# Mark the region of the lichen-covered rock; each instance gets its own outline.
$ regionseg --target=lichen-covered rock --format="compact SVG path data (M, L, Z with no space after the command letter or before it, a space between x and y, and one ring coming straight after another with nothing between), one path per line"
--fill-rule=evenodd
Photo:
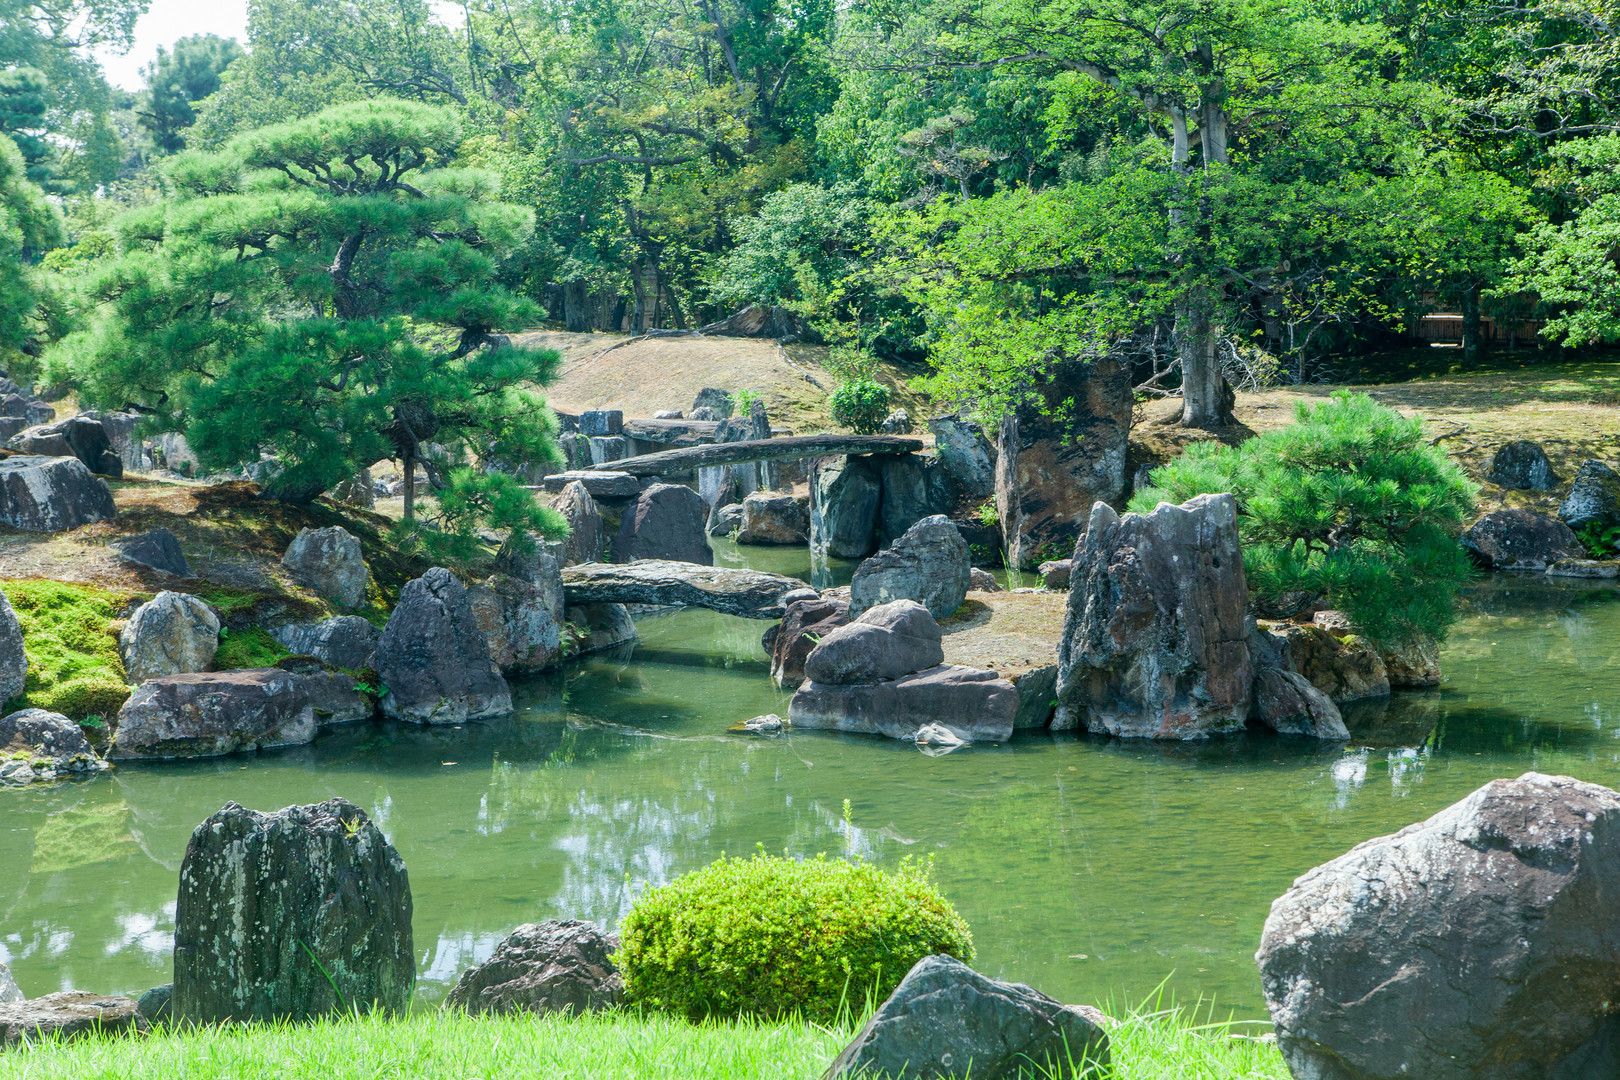
M1488 568L1503 570L1543 570L1560 559L1584 557L1585 552L1571 528L1562 522L1522 509L1499 509L1484 515L1462 535L1460 542L1476 561Z
M375 651L382 631L368 620L359 616L337 616L313 623L291 623L269 628L270 635L293 654L311 656L330 666L355 670L374 666Z
M1620 793L1566 777L1527 773L1514 780L1494 780L1427 820L1365 843L1300 877L1270 908L1257 958L1280 1049L1295 1077L1334 1080L1572 1080L1620 1075L1620 1021L1612 1006L1620 986Z
M0 786L52 781L104 771L108 766L93 750L79 725L63 715L31 707L0 718Z
M1578 558L1565 558L1557 560L1548 566L1546 572L1550 577L1564 577L1598 579L1612 579L1620 577L1620 559L1602 560Z
M411 893L404 861L362 809L341 798L262 814L231 802L195 829L182 862L175 925L173 1012L177 1021L209 1024L258 1020L305 1020L357 1010L397 1012L407 1008L415 984Z
M903 535L920 521L952 510L960 498L947 474L936 459L913 453L873 455L870 460L876 465L882 486L878 525L880 544L887 545Z
M145 1032L150 1029L147 1020L137 1012L135 1000L126 997L105 995L81 991L65 991L19 1002L0 1003L0 1048L27 1042L59 1042L88 1037L105 1038Z
M1248 593L1238 541L1235 502L1230 494L1201 495L1179 506L1162 502L1152 513L1120 516L1105 503L1096 503L1073 561L1075 567L1059 654L1058 707L1053 727L1132 737L1184 739L1240 730L1250 711L1253 677L1246 621Z
M811 505L810 548L819 555L849 559L865 558L877 548L876 534L882 490L881 473L869 457L839 457L822 462L816 471L811 486Z
M375 490L373 478L369 468L363 468L334 487L329 494L334 501L347 505L365 509L372 509L375 505Z
M121 708L108 758L114 759L207 757L312 742L318 729L313 708L297 676L282 670L271 668L173 675L149 680L138 686Z
M191 571L182 551L178 540L169 529L160 528L112 541L110 545L125 560L181 578L191 578Z
M617 1006L623 999L623 981L610 956L620 947L618 938L594 924L576 920L553 921L520 925L501 943L489 960L464 972L445 1000L447 1008L465 1009L469 1014L561 1013L576 1014Z
M490 654L489 644L474 615L465 587L447 569L434 567L422 577L407 583L377 645L374 664L386 692L381 703L384 713L393 718L428 724L453 724L512 712L511 691Z
M926 725L943 721L961 740L977 742L1003 742L1011 737L1019 706L1019 691L997 672L951 665L941 665L892 680L852 685L820 684L806 679L791 699L789 717L794 726L881 735L909 741Z
M122 477L123 461L113 448L103 425L97 418L76 416L60 421L26 428L9 439L6 446L23 454L51 457L74 456L92 472L117 477Z
M914 429L912 420L908 411L902 407L890 412L880 424L880 432L884 434L897 435L910 435Z
M147 680L176 674L207 671L211 666L219 643L220 621L212 608L197 596L163 590L152 600L138 607L127 621L119 636L119 646L128 682L137 685Z
M941 514L920 520L888 547L860 563L851 582L850 614L855 616L872 607L902 598L921 602L937 620L954 613L965 599L969 584L970 552L955 525Z
M497 574L467 590L474 617L487 640L491 657L503 672L535 672L554 665L561 656L561 628L553 613L552 596L537 584L504 574ZM561 591L559 573L557 593Z
M697 492L680 485L656 483L644 489L634 503L627 507L622 515L619 529L611 544L612 562L625 563L640 559L666 560L713 565L713 554L707 542L705 507Z
M848 685L889 680L943 664L942 630L927 608L912 600L897 600L868 609L852 621L827 633L806 656L803 675L813 682L831 685Z
M1607 465L1595 460L1587 460L1581 465L1575 477L1569 494L1560 505L1557 517L1572 529L1578 529L1591 523L1604 528L1620 524L1620 475Z
M1439 643L1433 638L1425 635L1404 643L1382 648L1380 654L1391 687L1408 689L1440 686Z
M364 601L369 577L359 539L338 525L320 529L302 528L283 555L282 564L296 580L331 601L345 607L357 607Z
M0 591L0 706L21 694L25 686L28 666L22 629L8 598Z
M1545 452L1539 443L1529 440L1517 440L1505 444L1493 455L1487 475L1487 481L1509 489L1546 490L1556 486L1560 479L1554 472Z
M583 482L573 481L565 485L553 503L553 507L558 510L569 524L571 532L566 542L565 564L591 563L600 561L604 558L605 538L601 513Z
M1318 625L1268 623L1271 632L1286 640L1289 648L1289 668L1304 677L1337 704L1389 695L1390 681L1380 652L1363 638L1347 631L1335 633Z
M296 677L314 712L317 726L322 726L371 719L375 711L373 700L361 691L355 678L344 672L328 670L314 657L296 655L281 659L276 666L291 673Z
M771 674L779 687L797 687L805 677L805 661L808 656L829 633L849 623L847 601L818 597L793 602L788 605L782 620L773 630L772 640L767 650L771 655Z
M114 517L116 509L111 493L105 482L96 477L75 457L16 456L0 460L0 523L25 531L48 532L62 531Z
M995 472L990 445L979 425L954 415L931 418L927 425L935 437L935 450L942 467L956 482L965 496L980 499L993 495L995 488Z
M1012 1080L1030 1075L1066 1080L1109 1068L1111 1051L1100 1011L1088 1007L1066 1005L1023 984L1001 982L976 972L952 956L936 955L920 960L826 1072L826 1080L944 1080L971 1074L974 1080Z
M736 539L737 543L748 545L801 545L807 542L810 524L808 509L792 495L757 490L741 502L742 512Z
M0 1004L14 1004L25 1000L25 996L18 986L8 966L0 962Z

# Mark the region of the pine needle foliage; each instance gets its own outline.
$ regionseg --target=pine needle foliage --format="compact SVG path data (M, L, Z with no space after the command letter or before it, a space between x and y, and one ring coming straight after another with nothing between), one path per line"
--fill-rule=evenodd
M1365 396L1342 391L1326 402L1300 403L1295 424L1261 434L1235 448L1211 441L1193 444L1182 457L1154 471L1154 486L1133 497L1131 509L1146 513L1161 501L1182 502L1198 494L1231 492L1236 498L1250 592L1279 604L1290 595L1307 594L1349 614L1363 634L1382 645L1402 644L1426 635L1442 639L1454 619L1457 593L1473 572L1457 538L1474 505L1477 490L1456 464L1424 440L1421 419L1405 417Z

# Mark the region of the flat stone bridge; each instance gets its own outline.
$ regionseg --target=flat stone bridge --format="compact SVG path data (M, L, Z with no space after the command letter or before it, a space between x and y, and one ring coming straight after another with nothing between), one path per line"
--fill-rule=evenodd
M795 593L815 594L810 585L800 579L749 569L710 566L670 560L642 560L621 564L595 563L568 566L561 570L566 604L627 603L702 607L745 618L778 620L785 614L785 597Z
M920 439L880 435L874 436L822 434L708 444L672 449L588 466L589 471L628 473L639 478L686 472L695 469L746 463L838 455L901 454L922 451L924 444Z

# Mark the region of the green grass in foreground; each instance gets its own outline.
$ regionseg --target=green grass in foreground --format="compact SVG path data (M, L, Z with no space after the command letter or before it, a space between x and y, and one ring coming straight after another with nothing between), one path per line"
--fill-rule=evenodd
M370 1017L302 1026L266 1026L157 1033L145 1039L86 1040L0 1051L0 1077L33 1080L441 1080L524 1080L528 1078L631 1080L666 1077L687 1080L814 1080L849 1040L852 1027L747 1022L692 1024L662 1015L599 1014L583 1017L470 1018L460 1014L422 1014L395 1021ZM1240 1026L1205 1024L1177 1009L1127 1018L1111 1031L1115 1063L1110 1080L1288 1080L1288 1073L1274 1046L1232 1035Z

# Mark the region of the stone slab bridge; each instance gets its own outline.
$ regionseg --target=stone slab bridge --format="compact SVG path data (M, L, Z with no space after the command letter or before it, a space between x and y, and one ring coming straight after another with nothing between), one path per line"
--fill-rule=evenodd
M695 469L746 463L841 455L890 454L914 453L923 450L922 440L897 436L820 434L708 444L671 449L593 465L582 471L616 472L644 478L685 472Z
M641 560L622 564L594 563L564 567L562 573L565 601L568 605L609 603L671 605L702 607L745 618L778 620L783 617L788 602L816 595L809 584L799 579L756 570L711 566L671 560Z

